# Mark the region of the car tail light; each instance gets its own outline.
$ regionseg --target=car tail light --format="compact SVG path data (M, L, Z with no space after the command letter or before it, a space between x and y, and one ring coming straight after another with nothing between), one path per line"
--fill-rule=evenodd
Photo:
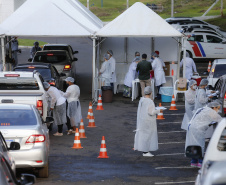
M26 140L25 144L29 144L38 143L45 142L45 136L43 135L32 135Z
M38 161L35 162L37 163L42 163L44 161L40 160Z
M49 82L49 84L55 86L55 82Z
M3 76L8 77L20 77L20 74L6 74Z
M36 67L31 66L27 67L30 69L34 69Z
M71 65L65 65L64 67L64 71L69 71L71 69Z
M47 56L53 56L53 54L47 54Z
M43 101L42 100L38 100L37 103L37 108L42 116L43 116Z

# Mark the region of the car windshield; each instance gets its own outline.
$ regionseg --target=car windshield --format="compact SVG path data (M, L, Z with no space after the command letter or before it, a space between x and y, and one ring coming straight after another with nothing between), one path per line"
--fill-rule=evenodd
M44 46L43 50L65 50L69 52L68 50L68 46Z
M213 78L219 78L221 76L226 74L226 65L224 64L219 64L217 65L216 65L214 73Z
M45 81L49 81L51 78L51 73L50 69L46 68L36 68L38 67L33 68L29 68L25 67L26 68L16 68L15 71L22 71L33 72L35 70L39 72L42 76Z
M65 55L57 55L51 54L48 54L44 55L36 55L34 58L34 62L41 62L48 63L52 63L56 64L54 63L59 63L63 62L67 60L67 56Z
M11 77L8 78L4 77L0 77L0 90L39 90L39 86L37 80L34 78L21 77L17 78Z
M222 133L219 142L218 140L218 144L217 147L219 151L226 151L226 128L225 128Z
M34 110L28 109L0 109L0 126L2 127L19 126L32 125L36 125L37 123L35 115L33 111Z

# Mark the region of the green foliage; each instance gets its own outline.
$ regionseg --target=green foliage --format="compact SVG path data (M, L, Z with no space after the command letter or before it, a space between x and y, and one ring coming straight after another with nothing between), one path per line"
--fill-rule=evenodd
M18 38L19 45L22 46L33 46L33 43L36 41L40 42L39 43L39 47L40 46L47 44L46 42L35 40L25 39L20 39Z

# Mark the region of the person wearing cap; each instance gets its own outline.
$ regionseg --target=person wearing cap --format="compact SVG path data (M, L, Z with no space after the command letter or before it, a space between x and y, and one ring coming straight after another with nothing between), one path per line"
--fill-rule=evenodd
M162 62L162 66L165 67L165 63L164 62L159 56L160 52L156 50L155 52L158 56L158 59Z
M153 64L152 62L152 67L154 71L155 85L157 88L157 99L160 99L161 98L159 92L160 88L162 85L162 84L166 83L165 74L163 67L162 61L158 58L158 55L154 52L153 51L152 56L154 59Z
M80 88L76 85L74 83L74 78L70 77L67 77L65 80L66 82L69 86L66 91L66 92L62 94L67 100L68 104L67 111L67 116L69 117L70 121L70 125L66 124L68 125L68 132L67 134L69 135L73 133L75 133L76 129L77 126L77 129L82 118L80 100L79 102L80 92ZM73 130L69 127L71 126L73 129Z
M63 125L66 124L67 121L66 116L66 99L62 96L60 92L56 87L52 86L50 86L50 84L46 82L43 82L44 89L46 90L48 95L51 99L50 106L50 110L54 111L53 112L54 123L57 125L58 129L58 131L54 134L52 135L57 136L63 136Z
M109 54L105 54L104 57L104 61L102 65L100 70L99 75L101 75L103 83L104 83L104 86L111 86L111 82L112 74L111 65L109 61L110 57L110 55Z
M115 74L116 66L116 61L114 57L113 56L113 51L112 50L108 50L107 53L108 54L110 55L109 62L111 65L111 85L114 90L114 84L116 81L116 72Z
M147 59L147 55L146 54L142 54L142 61L137 64L136 70L139 74L138 76L140 83L141 88L142 96L144 96L144 88L147 86L151 86L150 72L152 69L151 63L146 60Z
M180 63L180 67L184 66L186 68L185 71L185 75L186 79L191 80L191 78L193 74L194 73L192 72L197 73L197 71L195 63L193 59L189 57L191 56L188 54L190 53L186 52L186 56L185 61L183 58Z
M137 76L136 69L137 65L140 61L140 54L139 52L135 52L135 57L129 67L129 69L125 77L124 82L124 87L123 96L126 97L131 97L131 92L132 82L135 78Z
M18 60L17 53L20 52L21 54L21 50L19 48L19 43L17 39L17 37L13 37L11 41L12 56L13 60L14 58L15 64L14 62L14 67L18 65Z
M220 122L222 118L218 113L220 109L220 104L217 102L212 102L208 104L208 106L201 108L198 109L193 116L189 124L186 137L185 149L185 151L188 146L200 146L202 149L202 155L204 155L205 143L205 137L206 133L211 125L214 123L212 122ZM201 167L202 163L202 158L198 160L196 159L192 159L191 162L191 166L197 167Z
M195 104L195 99L197 86L197 82L195 80L191 80L189 83L189 88L185 93L185 112L181 127L182 129L187 130L188 124L191 119L192 118Z
M155 105L151 98L152 91L150 86L148 86L144 88L144 97L141 98L139 102L137 114L137 121L135 137L134 142L134 150L137 150L143 152L143 156L146 157L152 157L155 156L149 152L158 150L158 135L157 131L156 114L160 114L160 110L155 110Z
M206 90L206 88L208 84L208 80L206 79L202 79L199 85L199 87L197 91L196 90L195 106L194 110L196 110L205 106L208 102L209 98L211 98L214 96L207 97Z
M33 58L34 58L35 55L37 51L41 51L42 50L40 46L39 48L39 42L36 41L36 43L35 41L33 45L35 45L31 48L30 53L30 57Z

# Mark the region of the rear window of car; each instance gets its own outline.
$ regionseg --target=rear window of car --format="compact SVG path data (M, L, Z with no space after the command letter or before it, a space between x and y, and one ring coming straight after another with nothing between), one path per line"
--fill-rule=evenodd
M0 90L38 90L40 89L37 80L35 78L19 77L20 78L8 77L10 78L4 77L0 77Z
M40 62L47 63L51 63L55 64L56 63L60 63L66 61L68 61L68 59L67 55L63 55L63 54L61 55L47 54L45 55L36 55L34 58L34 62Z
M221 77L221 76L226 74L226 64L219 64L217 65L216 66L214 72L213 78L217 78Z
M225 128L222 133L219 142L218 140L218 144L217 147L219 151L226 151L226 128Z
M29 68L25 67L26 68L16 68L15 71L22 71L33 72L35 70L39 72L42 76L45 81L47 81L51 79L51 70L47 68L46 69L44 68L35 68L37 67L33 68Z
M36 117L33 111L34 110L28 109L0 109L0 126L2 127L19 126L32 125L36 125L37 123Z
M68 47L66 46L44 46L43 50L65 50L69 52Z

